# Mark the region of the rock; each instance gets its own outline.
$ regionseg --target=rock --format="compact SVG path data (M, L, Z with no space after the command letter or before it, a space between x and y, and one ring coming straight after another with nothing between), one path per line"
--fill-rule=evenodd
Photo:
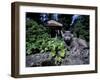
M89 50L87 49L83 49L79 55L77 52L71 53L71 51L68 51L64 58L62 60L61 65L78 65L85 64L89 64ZM41 53L43 54L40 53L36 54L30 55L26 57L26 67L30 67L43 66L58 66L54 64L54 60L52 60L52 58L50 54L51 53Z
M76 65L89 64L89 50L87 49L88 50L85 49L82 51L81 52L78 56L77 52L76 54L71 54L69 50L69 55L66 56L63 60L61 65Z
M79 46L86 47L84 48L88 47L86 41L82 39L78 38L77 37Z
M47 61L51 59L51 57L50 53L36 53L38 54L34 54L27 56L26 57L26 67L37 66L41 66L42 62Z
M89 64L89 50L87 49L83 49L83 51L81 51L81 60L83 60L83 64Z
M41 66L56 66L52 60L46 60L48 61L43 61L41 64Z
M68 51L67 50L66 54L64 58L62 58L62 63L61 61L60 65L76 65L89 64L89 47L87 45L86 41L82 39L74 37L72 35L68 30L66 33L65 31L65 35L63 32L63 37L65 41L65 46L67 47ZM43 66L58 66L58 64L53 64L55 63L55 59L51 56L50 52L46 52L48 53L40 53L34 54L27 56L26 57L26 67L30 67ZM71 44L68 43L69 41L70 43Z
M53 60L50 54L51 53L37 53L39 54L34 54L27 56L26 57L26 67L34 67L39 66L37 67L42 66L59 66L56 64L54 64L54 58ZM76 65L89 64L89 50L87 49L83 49L80 54L77 54L77 51L74 55L74 52L72 55L71 51L67 51L67 53L63 59L62 60L61 64L59 65Z

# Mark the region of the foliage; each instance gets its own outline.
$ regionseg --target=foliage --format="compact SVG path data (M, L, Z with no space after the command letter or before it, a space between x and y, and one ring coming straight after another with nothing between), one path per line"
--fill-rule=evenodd
M59 16L59 22L63 24L63 30L70 30L70 26L72 19L72 15L71 14L69 15L63 14Z
M75 36L83 39L87 41L88 43L89 41L89 17L85 15L86 16L79 16L72 29L73 33Z
M43 41L46 40L50 37L48 34L48 29L47 29L40 24L41 25L37 24L38 23L32 20L27 20L26 25L26 52L27 54L36 53L40 51L39 48L40 50L40 45L45 42Z
M43 26L44 25L39 24L33 20L31 18L30 20L26 20L26 53L27 55L31 54L40 53L50 52L52 57L55 59L55 65L57 62L61 62L62 59L65 55L65 51L66 51L63 40L56 38L51 38L49 31L49 29L48 28Z
M66 50L67 50L64 45L64 42L63 41L56 38L52 38L52 39L48 41L48 46L47 47L50 51L51 52L51 56L55 58L55 64L59 64L57 63L61 62L62 58L65 57Z

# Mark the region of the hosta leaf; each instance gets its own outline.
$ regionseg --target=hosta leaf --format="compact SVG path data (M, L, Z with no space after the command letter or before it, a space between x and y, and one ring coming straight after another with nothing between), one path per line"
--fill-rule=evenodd
M66 56L65 55L65 49L62 49L60 55L62 57Z
M54 50L51 51L51 56L55 56L56 55L56 51Z
M45 51L43 50L39 51L42 53Z
M56 61L61 62L62 58L58 56L56 56Z
M32 52L29 48L27 51L27 54L31 54Z
M47 49L49 48L45 48L45 51L49 50Z

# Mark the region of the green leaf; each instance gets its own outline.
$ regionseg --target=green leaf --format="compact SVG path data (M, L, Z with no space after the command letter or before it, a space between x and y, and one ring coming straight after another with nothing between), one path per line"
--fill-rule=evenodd
M65 56L65 49L61 49L61 51L60 56L63 57Z
M45 51L43 50L39 51L42 53Z
M58 56L57 55L56 60L59 62L61 62L62 58Z
M51 51L51 56L54 57L56 55L56 51L54 50Z
M45 48L45 51L49 50L47 49L49 48Z

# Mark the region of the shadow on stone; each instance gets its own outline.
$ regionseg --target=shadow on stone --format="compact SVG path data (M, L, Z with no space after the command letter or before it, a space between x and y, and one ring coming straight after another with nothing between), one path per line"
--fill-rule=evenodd
M40 65L45 66L55 66L54 62L53 62L49 60L47 61L42 62L42 64Z

